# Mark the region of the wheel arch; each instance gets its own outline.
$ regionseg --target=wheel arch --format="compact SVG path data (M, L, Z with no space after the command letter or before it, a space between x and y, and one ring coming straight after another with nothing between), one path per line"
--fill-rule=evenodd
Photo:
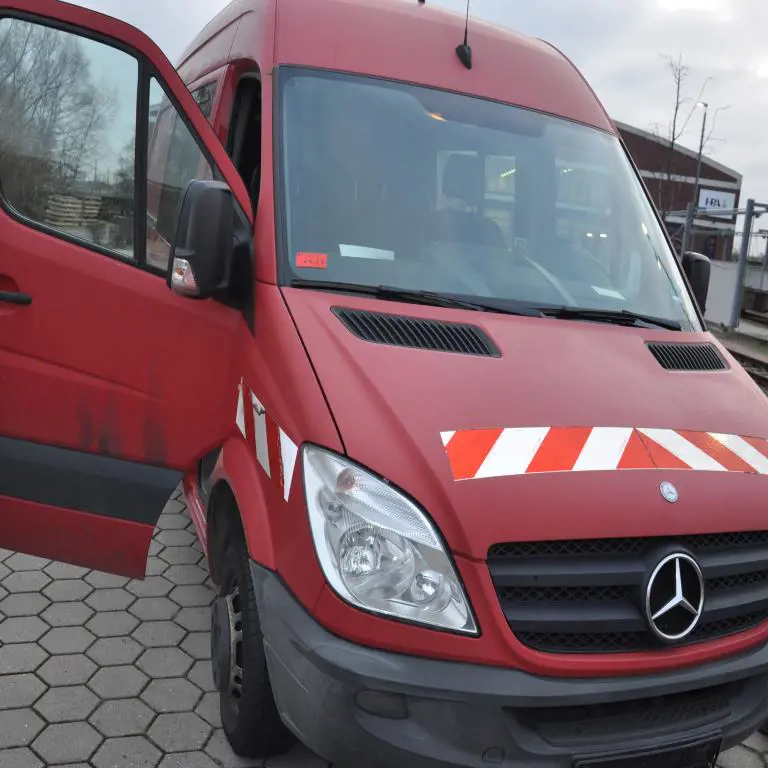
M212 488L207 507L206 521L208 558L213 580L218 584L219 568L228 537L234 534L244 536L249 555L257 563L271 570L275 569L274 545L267 506L264 496L261 477L256 466L256 462L243 441L232 437L222 448L211 477Z

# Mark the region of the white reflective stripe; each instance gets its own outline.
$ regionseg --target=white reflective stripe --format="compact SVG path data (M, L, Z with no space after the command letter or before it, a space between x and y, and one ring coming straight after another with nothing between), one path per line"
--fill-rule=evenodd
M768 474L768 459L755 448L740 436L715 433L709 433L711 437L719 442L743 461L750 465L760 474Z
M244 417L244 407L243 386L242 382L238 388L238 398L236 418L236 423L243 436L247 438Z
M281 458L283 469L284 499L287 503L290 493L292 480L296 463L298 448L282 429L279 429Z
M447 446L453 437L456 433L455 429L454 431L447 431L441 432L441 437L444 447L448 447Z
M474 478L488 478L524 474L532 461L549 431L549 426L538 428L509 428L504 430L486 457L476 474Z
M721 471L727 471L725 467L674 430L664 429L658 429L640 428L639 431L678 458L694 470Z
M573 467L573 471L593 471L612 470L616 469L623 456L632 433L632 428L602 427L595 427L591 432L578 458Z
M255 439L255 447L258 460L268 476L271 476L267 435L266 414L264 407L252 392L251 394L252 403L254 415Z

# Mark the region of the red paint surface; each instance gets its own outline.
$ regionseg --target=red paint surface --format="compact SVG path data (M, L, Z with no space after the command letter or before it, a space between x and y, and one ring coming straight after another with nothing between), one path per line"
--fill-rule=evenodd
M113 573L131 578L144 579L148 552L154 530L153 526L70 510L63 511L59 508L0 496L0 543L5 548L92 569Z

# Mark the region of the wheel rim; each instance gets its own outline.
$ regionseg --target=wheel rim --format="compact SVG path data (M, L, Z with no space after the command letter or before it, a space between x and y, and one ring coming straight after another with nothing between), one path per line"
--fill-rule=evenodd
M239 588L235 584L228 594L218 596L214 602L212 613L211 638L213 675L216 688L223 693L236 705L242 697L243 674L242 655L243 623Z

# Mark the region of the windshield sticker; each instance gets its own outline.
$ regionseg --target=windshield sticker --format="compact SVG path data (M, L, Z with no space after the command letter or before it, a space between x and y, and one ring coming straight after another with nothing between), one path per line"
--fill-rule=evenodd
M690 470L768 474L768 439L725 434L664 429L625 427L529 427L464 430L442 432L441 437L453 477L457 481L541 473L582 471L653 470Z
M327 267L328 255L324 253L298 252L296 256L296 266L299 268L305 268L326 269Z
M605 297L612 298L624 301L625 297L617 291L610 289L600 287L596 286L592 286L593 290L600 295Z
M386 250L363 246L341 244L339 247L341 256L348 258L356 258L380 260L395 260L395 255L394 251Z

